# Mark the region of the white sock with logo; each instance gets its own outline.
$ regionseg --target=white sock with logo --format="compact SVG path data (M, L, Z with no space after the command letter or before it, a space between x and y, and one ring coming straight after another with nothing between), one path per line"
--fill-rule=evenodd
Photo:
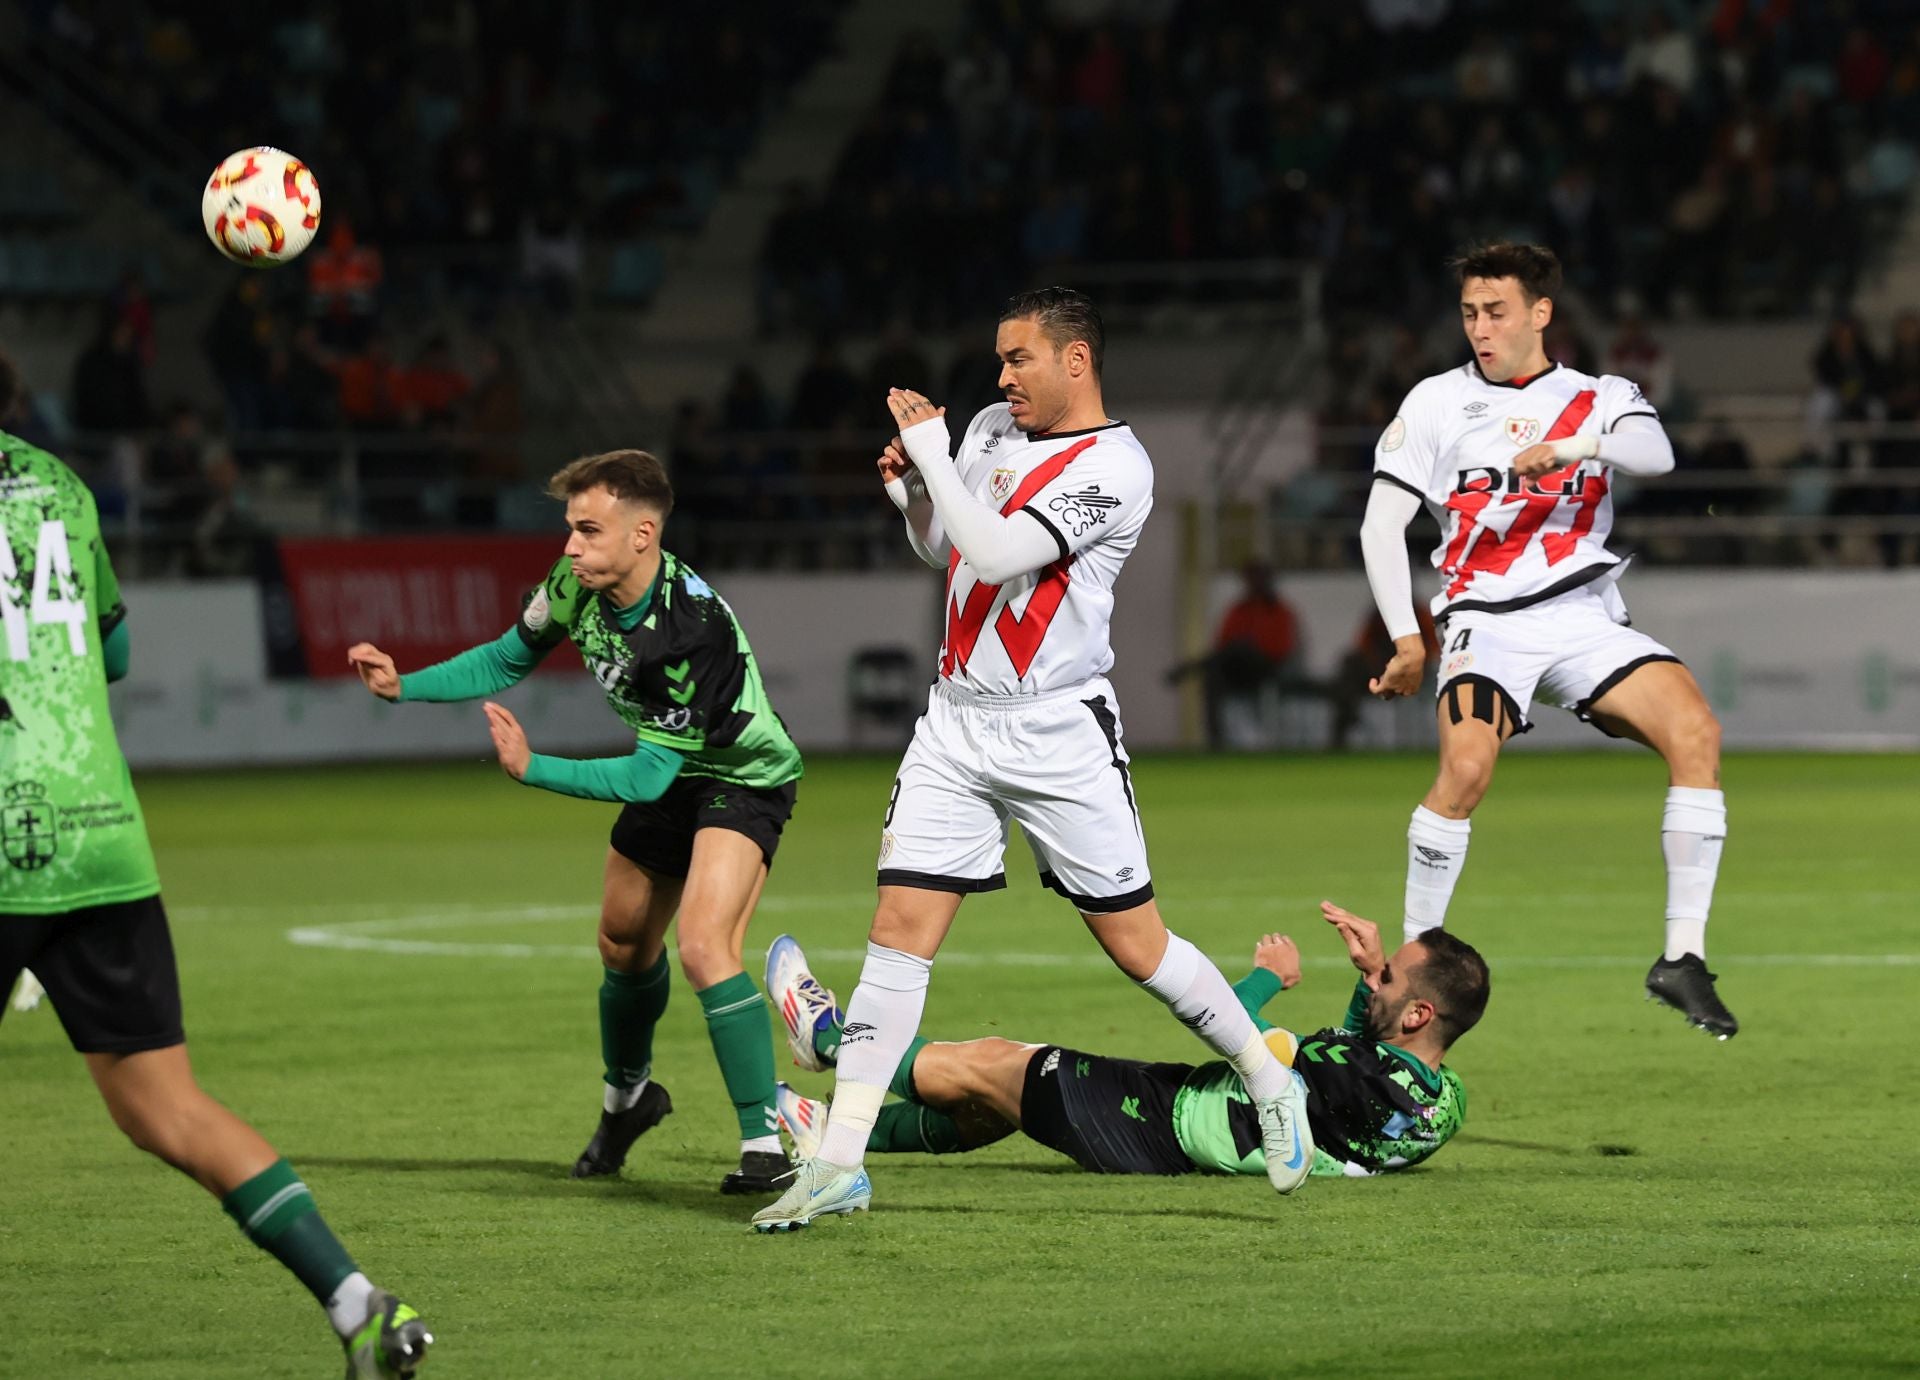
M1289 1072L1274 1056L1219 969L1189 941L1169 931L1167 948L1157 969L1140 985L1167 1004L1175 1016L1235 1068L1253 1099L1267 1100L1284 1092Z
M330 1323L341 1338L348 1339L367 1321L374 1287L363 1273L355 1271L339 1284L335 1292L324 1304Z
M1690 953L1704 958L1704 938L1726 832L1726 812L1722 790L1671 786L1666 797L1661 839L1668 877L1664 958L1671 961Z
M1413 811L1408 832L1408 866L1404 905L1403 938L1410 943L1426 930L1443 926L1452 895L1467 854L1471 828L1470 819L1453 820L1420 806Z
M847 1005L837 1058L835 1088L828 1121L820 1143L819 1158L835 1165L856 1166L863 1163L867 1142L894 1073L919 1027L930 979L931 960L869 942L859 981Z

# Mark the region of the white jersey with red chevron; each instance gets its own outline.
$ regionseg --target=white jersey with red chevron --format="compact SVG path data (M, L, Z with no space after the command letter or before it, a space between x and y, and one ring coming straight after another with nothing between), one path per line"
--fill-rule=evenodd
M970 491L1008 516L1024 510L1047 528L1058 542L1059 558L1039 570L998 585L982 583L956 548L950 557L940 675L954 685L977 694L1000 697L1034 696L1077 686L1105 673L1114 664L1109 637L1114 585L1152 507L1152 462L1124 421L1078 432L1028 436L1015 426L1004 403L985 408L971 422L955 455L955 468Z
M1605 434L1628 416L1658 417L1637 384L1616 376L1592 376L1558 364L1524 382L1490 383L1472 361L1416 384L1376 446L1375 475L1410 491L1425 500L1443 529L1432 559L1444 582L1431 607L1436 617L1465 610L1504 612L1533 605L1603 576L1621 559L1606 548L1613 517L1610 469L1592 459L1523 481L1513 471L1513 461L1532 445L1582 434Z

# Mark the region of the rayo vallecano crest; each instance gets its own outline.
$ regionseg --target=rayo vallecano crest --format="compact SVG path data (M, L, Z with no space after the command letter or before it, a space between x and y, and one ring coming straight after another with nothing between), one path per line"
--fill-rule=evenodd
M1011 493L1015 487L1016 471L1011 468L997 468L991 473L989 485L990 497L997 502L1004 501Z
M1525 447L1537 441L1541 431L1541 424L1537 418L1508 417L1506 421L1506 432L1510 439L1516 446Z
M57 833L54 808L47 799L44 787L33 781L17 781L6 787L4 806L0 806L0 844L8 861L17 869L27 871L38 870L51 862L57 851Z

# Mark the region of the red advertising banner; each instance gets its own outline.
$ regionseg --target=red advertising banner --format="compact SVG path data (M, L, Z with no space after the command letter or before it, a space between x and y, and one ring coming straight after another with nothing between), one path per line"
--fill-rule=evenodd
M519 616L524 595L542 580L562 551L555 536L494 536L321 539L281 539L278 544L282 573L308 675L319 677L354 675L345 658L348 647L370 641L391 656L403 674L498 638ZM569 647L555 650L542 669L578 670L582 666Z

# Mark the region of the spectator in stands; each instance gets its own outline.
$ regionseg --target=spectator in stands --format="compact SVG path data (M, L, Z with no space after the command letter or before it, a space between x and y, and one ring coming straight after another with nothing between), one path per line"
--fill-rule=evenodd
M84 432L117 433L140 431L152 420L145 384L145 369L139 355L134 323L110 307L102 312L96 335L76 361L72 384L71 417L75 427Z
M859 380L845 364L836 345L831 339L823 337L815 343L814 352L796 380L793 401L788 410L788 426L797 431L825 431L851 416L861 404ZM866 408L875 413L884 407L883 395L866 401Z
M123 272L110 299L110 309L128 322L132 329L137 352L143 365L151 368L155 358L154 323L153 308L142 271L137 267L130 267Z
M230 424L238 431L251 431L267 424L268 403L265 398L267 351L277 329L268 295L269 285L265 275L244 271L235 275L229 290L209 322L202 339L203 350L225 396Z
M1228 719L1231 704L1251 702L1256 710L1267 689L1280 687L1295 672L1295 660L1300 648L1298 620L1290 604L1278 592L1271 569L1262 562L1249 562L1242 570L1242 591L1225 613L1207 655L1172 668L1166 677L1171 684L1197 674L1202 677L1209 745L1217 749L1229 746Z
M178 401L169 408L163 432L147 450L140 499L141 520L150 529L149 540L156 551L161 552L161 565L170 569L182 564L193 541L196 526L212 502L207 470L216 450L225 451L208 436L202 415L188 403Z
M305 255L311 310L319 323L323 340L333 348L353 350L364 344L373 331L385 275L381 252L359 241L352 224L344 215L329 216L324 246Z
M1603 373L1625 378L1638 385L1656 409L1666 408L1672 398L1672 363L1665 350L1653 335L1640 311L1637 299L1629 298L1600 369Z
M260 425L271 430L299 431L329 429L338 421L339 388L327 364L327 354L320 344L316 325L305 321L292 333L291 338L278 338L268 352Z
M1811 364L1819 390L1818 410L1826 420L1859 421L1867 419L1875 402L1880 378L1878 363L1857 320L1844 314L1833 318Z
M364 429L381 429L391 427L399 421L400 372L392 357L389 339L383 330L375 326L358 352L337 357L332 366L338 383L338 402L340 417L347 426Z
M426 338L412 366L396 371L391 384L391 404L405 425L437 427L452 423L472 388L471 381L455 362L450 342L445 334L437 333Z
M547 197L523 223L520 237L521 275L548 309L563 313L571 309L577 295L585 261L584 236L573 200L557 193Z

